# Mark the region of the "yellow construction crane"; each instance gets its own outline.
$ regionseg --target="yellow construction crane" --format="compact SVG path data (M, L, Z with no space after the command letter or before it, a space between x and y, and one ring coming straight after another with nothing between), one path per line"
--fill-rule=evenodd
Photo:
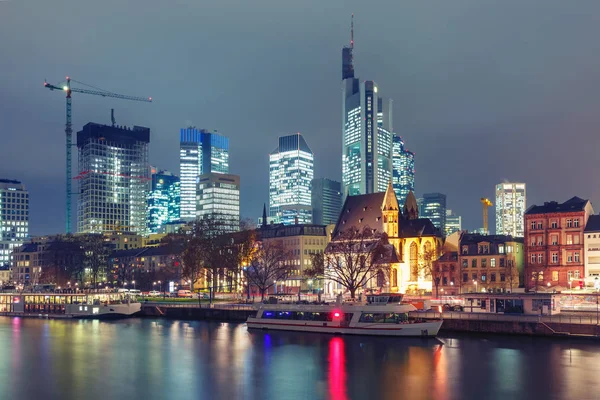
M492 202L487 198L481 198L480 200L482 204L483 208L483 229L485 233L485 234L489 234L488 223L488 207L493 206Z

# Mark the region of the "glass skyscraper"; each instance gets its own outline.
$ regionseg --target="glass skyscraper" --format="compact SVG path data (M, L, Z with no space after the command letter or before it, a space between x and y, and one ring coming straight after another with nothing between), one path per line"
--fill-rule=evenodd
M181 202L180 211L182 220L194 220L196 217L196 202L198 177L203 174L210 173L223 173L225 174L229 172L229 139L215 132L210 132L206 130L191 127L180 130L180 170Z
M20 181L4 179L0 179L0 267L6 267L10 266L11 254L14 248L20 246L29 236L29 193Z
M524 214L526 210L526 187L525 183L507 183L496 184L496 234L506 235L510 235L514 237L524 237Z
M180 218L180 183L179 178L168 171L160 171L152 170L152 185L151 190L148 195L147 224L149 233L158 233L161 227L166 223L178 221Z
M314 174L314 162L313 153L300 133L292 135L280 137L278 147L270 153L269 205L270 209L270 216L277 223L289 224L300 223L311 223L312 219L311 194L311 184Z
M462 230L462 220L461 216L454 215L451 209L446 209L445 235L446 237L453 233Z
M218 221L222 224L219 228L225 232L239 231L240 227L240 178L238 175L214 173L203 174L199 178L197 192L197 214L198 218L211 218Z
M399 135L394 135L393 138L393 188L401 208L404 204L409 191L415 191L415 157L414 153L405 149L405 145L403 140Z
M446 195L441 193L426 193L418 201L419 209L419 216L422 218L426 218L430 219L434 226L439 229L442 234L444 234L446 230Z
M102 233L118 230L140 234L146 234L147 196L150 178L150 168L148 162L148 149L150 138L150 128L135 126L133 128L119 127L88 123L77 134L77 146L79 150L79 174L76 178L79 182L78 217L78 233Z
M385 191L392 176L392 125L391 100L385 103L378 93L379 89L374 81L360 81L355 77L353 62L353 50L354 42L352 37L350 46L344 47L342 53L343 108L342 135L342 182L344 195L358 195Z
M316 178L312 180L312 223L315 224L322 225L335 224L337 221L341 212L342 202L341 183L339 182L324 178Z

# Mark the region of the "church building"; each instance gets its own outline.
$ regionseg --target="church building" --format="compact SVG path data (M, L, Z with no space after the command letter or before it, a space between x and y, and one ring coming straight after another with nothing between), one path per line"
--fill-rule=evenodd
M418 294L425 292L431 292L432 288L431 274L428 266L439 257L442 250L442 233L426 218L419 218L416 199L412 191L408 193L403 209L400 209L396 195L390 182L386 191L382 192L352 196L347 196L341 213L330 240L335 241L340 234L350 229L361 230L367 227L378 233L385 233L389 242L393 247L394 254L390 258L390 275L386 282L384 287L377 287L376 278L369 281L366 288L375 289L384 292ZM328 281L325 286L325 292L329 294L337 294L344 290L341 286L334 282Z

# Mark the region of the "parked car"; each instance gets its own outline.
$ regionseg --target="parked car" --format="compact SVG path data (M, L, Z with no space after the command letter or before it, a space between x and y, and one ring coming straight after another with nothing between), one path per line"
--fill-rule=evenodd
M132 289L128 291L129 294L135 296L139 296L141 295L141 291L140 290Z
M129 289L123 288L119 288L118 291L118 293L128 293L129 291Z
M177 293L177 297L186 298L192 298L193 296L192 292L189 290L179 290Z
M158 291L154 290L152 292L151 290L148 294L149 297L157 297L162 296L162 293Z
M193 298L202 299L208 299L209 297L208 293L200 292L194 294Z

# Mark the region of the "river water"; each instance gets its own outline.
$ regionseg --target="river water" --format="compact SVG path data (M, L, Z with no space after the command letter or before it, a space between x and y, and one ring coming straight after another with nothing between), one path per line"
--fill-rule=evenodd
M334 336L279 332L248 332L244 324L142 319L130 319L113 322L27 319L0 317L0 399L145 399L336 399L439 399L443 400L498 399L600 399L600 343L584 340L494 336L444 336L439 339L406 339Z

